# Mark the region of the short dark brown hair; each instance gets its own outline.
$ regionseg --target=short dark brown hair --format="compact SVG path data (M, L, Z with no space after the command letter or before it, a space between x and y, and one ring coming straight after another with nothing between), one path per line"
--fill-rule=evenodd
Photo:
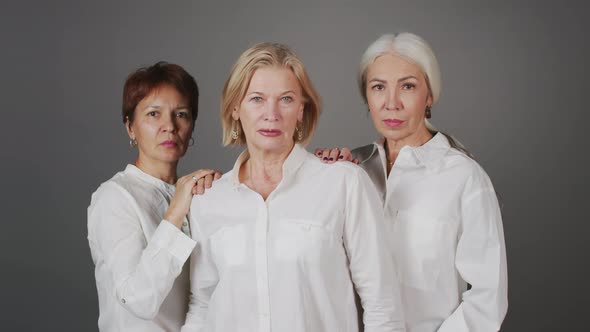
M178 65L160 61L149 67L143 67L130 74L125 83L123 93L122 116L123 122L126 123L127 118L131 124L134 118L135 109L142 99L146 97L155 90L163 86L167 85L177 90L180 95L187 100L192 117L193 123L193 128L198 114L198 99L199 95L198 86L195 80L185 69Z

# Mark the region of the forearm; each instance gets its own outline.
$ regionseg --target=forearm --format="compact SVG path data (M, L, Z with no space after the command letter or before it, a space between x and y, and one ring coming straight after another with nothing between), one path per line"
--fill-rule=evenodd
M110 259L108 260L117 299L125 308L137 316L146 319L153 318L172 287L177 276L182 272L182 268L194 246L195 242L181 232L174 226L163 220L144 249L136 253L125 244L114 248L109 254ZM131 256L131 261L134 255L139 255L139 260L134 264L128 260L120 259L126 255Z

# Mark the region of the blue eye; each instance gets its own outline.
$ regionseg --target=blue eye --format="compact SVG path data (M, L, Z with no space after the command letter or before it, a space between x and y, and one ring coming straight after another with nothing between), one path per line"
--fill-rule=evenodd
M262 101L262 97L258 96L255 96L250 99L250 100L255 102L259 102Z
M288 103L293 101L293 98L290 96L285 96L281 98L281 101Z

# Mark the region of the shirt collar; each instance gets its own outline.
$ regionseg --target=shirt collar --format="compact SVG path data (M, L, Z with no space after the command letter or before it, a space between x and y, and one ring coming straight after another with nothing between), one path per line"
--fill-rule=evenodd
M429 167L433 165L445 155L450 150L450 144L444 134L437 132L431 139L421 146L415 147L405 146L399 151L398 160L405 162L410 162L416 165L422 165ZM382 138L374 142L374 148L369 158L377 152L385 158L385 153L383 145L386 139Z
M301 166L307 155L307 150L299 144L295 144L293 148L284 162L282 167L283 173L283 178L287 177L294 173ZM248 160L250 156L248 151L246 148L239 156L234 164L232 171L232 182L235 187L240 186L239 176L240 168L242 164Z
M134 165L128 164L125 170L125 173L130 174L142 180L143 181L165 190L169 192L173 192L175 188L175 185L167 183L163 181L144 172Z

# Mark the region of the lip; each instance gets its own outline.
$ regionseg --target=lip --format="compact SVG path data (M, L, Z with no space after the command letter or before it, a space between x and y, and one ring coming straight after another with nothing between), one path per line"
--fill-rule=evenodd
M282 131L277 129L261 129L257 131L257 132L266 137L276 137L281 135L282 133Z
M405 121L397 119L386 119L382 121L386 124L385 125L391 128L397 128L401 126Z
M175 147L179 145L173 140L167 140L159 144L165 147Z

